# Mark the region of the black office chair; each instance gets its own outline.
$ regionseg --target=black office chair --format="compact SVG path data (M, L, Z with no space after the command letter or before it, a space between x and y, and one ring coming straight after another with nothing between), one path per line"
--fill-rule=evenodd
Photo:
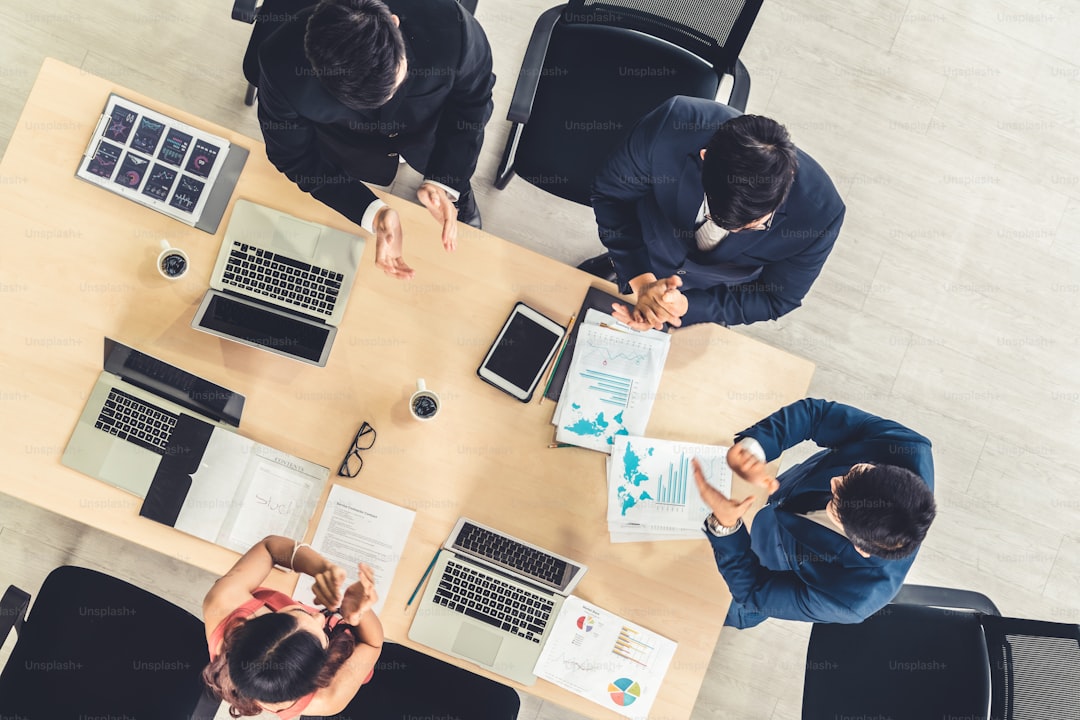
M363 686L346 709L327 720L400 720L404 718L453 718L457 720L516 720L520 707L520 697L514 689L395 643L385 642L371 682Z
M727 104L744 111L751 83L748 72L738 57L763 0L572 0L567 4L547 10L537 21L524 58L507 117L512 124L494 184L502 190L515 174L552 194L588 206L592 182L608 155L639 118L675 94L716 99L723 76L732 76L734 84Z
M1080 720L1080 626L1002 617L992 602L980 593L923 586L904 586L894 602L858 625L814 624L809 642L806 665L802 717L806 720L833 720L839 717L886 717L895 720L926 720L930 718L988 718L994 720Z
M0 601L0 643L13 628L19 637L0 675L0 717L28 720L71 720L100 717L170 720L211 719L220 704L205 693L200 673L209 660L202 621L179 607L126 582L89 569L65 566L52 570L42 585L27 617L30 594L10 585Z
M244 99L245 105L252 106L257 96L257 88L259 77L257 50L261 43L278 27L288 21L299 11L316 4L319 0L233 0L231 19L254 25L243 61L243 73L248 83ZM459 0L460 4L472 14L476 12L477 0Z

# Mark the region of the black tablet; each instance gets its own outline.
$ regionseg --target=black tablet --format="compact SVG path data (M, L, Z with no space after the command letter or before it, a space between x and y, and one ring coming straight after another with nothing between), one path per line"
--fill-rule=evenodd
M523 303L518 302L515 306L477 371L478 375L486 381L523 402L529 401L546 368L556 353L566 330L562 326Z

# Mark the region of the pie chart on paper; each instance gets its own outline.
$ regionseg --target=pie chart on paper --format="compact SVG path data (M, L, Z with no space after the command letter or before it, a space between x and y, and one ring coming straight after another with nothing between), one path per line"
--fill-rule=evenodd
M595 623L595 617L584 615L578 618L576 622L578 628L586 632L590 632L594 629Z
M619 678L609 684L608 691L612 700L616 705L625 707L634 703L641 696L641 689L637 682L627 678Z

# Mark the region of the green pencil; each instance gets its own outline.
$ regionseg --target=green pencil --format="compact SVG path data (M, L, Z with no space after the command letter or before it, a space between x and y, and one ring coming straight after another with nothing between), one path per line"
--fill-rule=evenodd
M436 562L441 551L441 547L435 551L435 553L420 580L414 589L407 602L404 611L407 612L408 608L412 603L431 572Z

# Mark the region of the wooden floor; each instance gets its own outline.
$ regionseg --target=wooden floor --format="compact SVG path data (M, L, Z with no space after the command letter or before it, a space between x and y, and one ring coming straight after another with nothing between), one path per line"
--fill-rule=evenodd
M849 209L837 246L803 307L780 321L745 329L746 333L818 363L811 392L894 418L929 436L935 444L940 513L908 580L981 590L1011 615L1080 623L1080 391L1080 43L1080 6L1072 0L884 0L854 4L830 0L767 0L742 55L754 79L748 110L785 122L797 142L832 175ZM196 0L182 4L123 0L4 0L0 9L0 149L6 146L43 56L52 56L258 138L254 110L243 107L239 65L250 27L229 20L227 3ZM497 75L496 105L474 182L488 231L573 264L600 251L590 210L555 199L516 179L501 193L490 186L506 131L505 111L533 22L549 3L538 0L481 0L477 15L492 41ZM212 579L175 558L161 557L6 498L0 501L0 587L11 581L33 591L52 567L67 562L98 567L137 582L195 611ZM788 720L799 717L807 625L771 621L756 629L723 633L693 717ZM527 701L522 720L567 718L562 710ZM0 286L17 281L19 270L0 263ZM786 463L809 454L796 449Z

